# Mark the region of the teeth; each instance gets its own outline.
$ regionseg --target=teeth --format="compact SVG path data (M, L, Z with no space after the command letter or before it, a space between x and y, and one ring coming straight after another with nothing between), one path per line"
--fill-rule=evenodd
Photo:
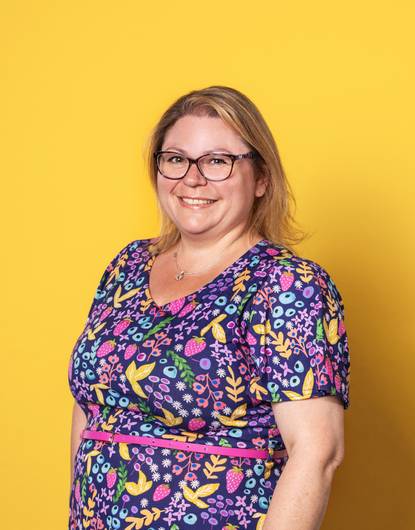
M198 204L207 204L215 202L214 200L210 200L192 199L182 197L181 199L186 203L195 205Z

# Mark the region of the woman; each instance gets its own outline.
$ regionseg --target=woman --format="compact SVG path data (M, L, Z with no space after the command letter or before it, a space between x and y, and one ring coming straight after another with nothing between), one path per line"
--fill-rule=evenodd
M239 91L219 85L185 94L166 111L152 133L149 149L149 170L162 213L161 236L128 242L111 261L103 273L83 331L74 346L69 365L69 384L74 397L70 509L69 528L176 530L207 528L214 529L312 530L319 527L324 515L335 470L342 463L344 449L343 412L349 405L349 381L350 363L342 297L328 273L319 263L297 255L290 245L299 241L290 209L292 197L271 132L255 105Z

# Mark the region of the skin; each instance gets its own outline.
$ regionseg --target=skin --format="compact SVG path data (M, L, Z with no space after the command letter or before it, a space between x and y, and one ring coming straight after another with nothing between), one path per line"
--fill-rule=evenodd
M274 415L289 456L273 495L262 530L318 530L321 526L327 507L333 479L336 470L342 463L344 456L344 409L339 399L334 396L325 396L316 398L272 404Z
M221 256L220 260L215 261L220 265L225 262L232 263L231 257L237 257L263 237L258 234L251 238L247 230L247 217L255 198L263 195L266 189L266 183L263 178L255 182L252 162L249 158L235 161L231 176L224 181L214 182L205 180L194 163L182 180L171 180L164 177L159 173L157 179L158 196L161 206L180 231L181 237L179 251L180 263L184 270L199 271L214 264L211 256ZM166 133L161 150L174 150L192 158L196 158L207 152L241 154L250 151L249 147L222 119L203 116L183 116ZM177 197L183 195L198 198L218 199L216 203L206 209L193 210L183 207Z
M340 400L332 395L307 400L286 402L272 404L273 413L288 452L289 457L272 498L262 530L315 530L320 528L327 506L334 473L343 460L344 446L344 410ZM251 160L244 159L235 163L231 177L221 182L206 181L194 164L183 179L177 181L166 179L159 172L157 181L159 201L166 214L171 218L181 233L180 252L180 264L184 270L199 271L206 267L206 263L212 263L212 256L222 256L221 262L231 263L230 256L237 257L252 244L247 235L247 224L248 214L256 196L261 196L265 191L267 183L263 178L255 181ZM249 151L249 146L220 118L184 116L167 132L161 150L174 150L192 158L196 158L207 152L229 152L239 154ZM190 210L181 206L178 200L179 195L220 199L209 209ZM163 266L158 269L160 275L153 285L166 283L166 275L173 271L171 256L165 261L161 255L157 258ZM256 233L257 240L262 237ZM157 269L154 265L154 277Z
M70 478L70 482L72 485L74 473L74 462L75 456L81 441L80 436L81 431L85 428L87 423L87 419L83 411L75 399L73 405L72 416L71 435L71 439Z
M178 245L159 255L153 263L150 276L150 290L152 298L159 306L191 293L212 280L224 269L260 240L262 236L255 232L249 234L247 226L247 213L252 207L255 197L259 197L265 192L266 184L264 179L254 179L252 160L242 159L234 163L231 176L224 181L214 182L206 180L194 164L182 180L171 180L158 173L157 184L160 205L177 226L181 234L181 239ZM206 117L186 116L178 120L167 133L162 146L162 150L175 150L180 155L195 158L208 152L240 154L248 152L251 148L220 119ZM179 200L180 196L215 199L216 203L208 208L190 209L182 205ZM187 275L179 282L175 281L176 264L172 254L177 249L180 268L197 274Z
M231 177L223 182L208 182L193 165L183 180L177 181L169 180L158 174L158 196L162 206L180 229L182 238L180 257L180 264L187 270L200 270L212 263L211 255L222 257L209 272L210 277L214 276L237 259L245 251L262 238L258 233L249 238L246 232L246 213L252 206L255 197L264 194L266 183L262 180L255 183L251 160L243 159L235 163ZM229 152L236 154L248 152L249 148L234 132L219 119L213 118L187 116L178 120L166 135L162 150L174 146L184 149L189 156L195 158L206 152ZM150 291L160 305L180 296L183 292L173 291L165 277L173 278L174 284L181 283L178 287L191 292L205 282L208 277L204 275L190 276L178 283L174 278L175 266L170 254L176 249L170 249L167 253L158 256L152 268ZM74 459L80 443L79 433L86 427L87 420L84 413L74 400L72 417L71 440L71 484L73 480ZM179 205L176 194L219 199L212 208L197 210L190 210ZM161 300L154 294L159 292L166 300Z
M181 295L192 292L233 262L262 237L259 233L249 234L247 225L248 213L252 207L254 200L265 192L267 183L263 177L255 181L252 163L250 159L243 159L235 162L230 179L218 182L207 181L200 173L196 166L192 165L185 177L178 181L166 179L159 173L157 179L158 198L163 209L179 229L181 236L180 244L175 248L157 256L151 271L151 292L160 305L178 297L180 293L173 290L173 282L180 284ZM341 403L334 395L305 400L276 403L272 404L273 413L288 452L289 458L280 477L265 519L260 524L263 530L319 530L326 510L334 474L343 460L344 446L344 411ZM229 152L233 154L247 153L250 147L221 119L203 116L186 116L179 119L167 132L162 146L163 150L174 150L194 159L208 152ZM72 460L79 445L79 432L86 424L86 417L76 402L73 411L72 442ZM185 271L201 271L209 267L210 273L186 277L179 282L167 280L175 271L171 253L178 248L181 266ZM177 197L183 195L193 197L219 199L214 205L206 209L193 210L183 207ZM214 264L212 256L220 256ZM73 475L73 465L72 461L71 483Z

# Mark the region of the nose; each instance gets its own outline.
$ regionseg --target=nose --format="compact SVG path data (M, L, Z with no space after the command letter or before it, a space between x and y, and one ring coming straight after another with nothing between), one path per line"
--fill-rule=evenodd
M184 181L189 184L198 184L207 182L207 181L200 171L195 161L191 161L188 170L186 174L183 178L183 182Z

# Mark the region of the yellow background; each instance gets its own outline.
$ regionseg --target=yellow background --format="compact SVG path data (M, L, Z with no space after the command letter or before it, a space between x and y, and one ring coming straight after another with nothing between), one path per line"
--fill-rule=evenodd
M2 269L1 473L2 529L66 529L68 512L70 427L72 399L67 383L68 358L85 319L100 276L110 259L130 240L157 235L158 225L154 198L145 171L142 152L147 135L168 104L187 91L215 84L230 85L247 94L258 106L273 131L297 199L297 219L313 236L298 249L327 268L344 297L352 363L350 408L346 413L346 456L334 482L323 530L410 529L413 510L414 418L414 218L414 139L413 2L334 1L209 1L41 1L2 1L0 30L0 102Z

